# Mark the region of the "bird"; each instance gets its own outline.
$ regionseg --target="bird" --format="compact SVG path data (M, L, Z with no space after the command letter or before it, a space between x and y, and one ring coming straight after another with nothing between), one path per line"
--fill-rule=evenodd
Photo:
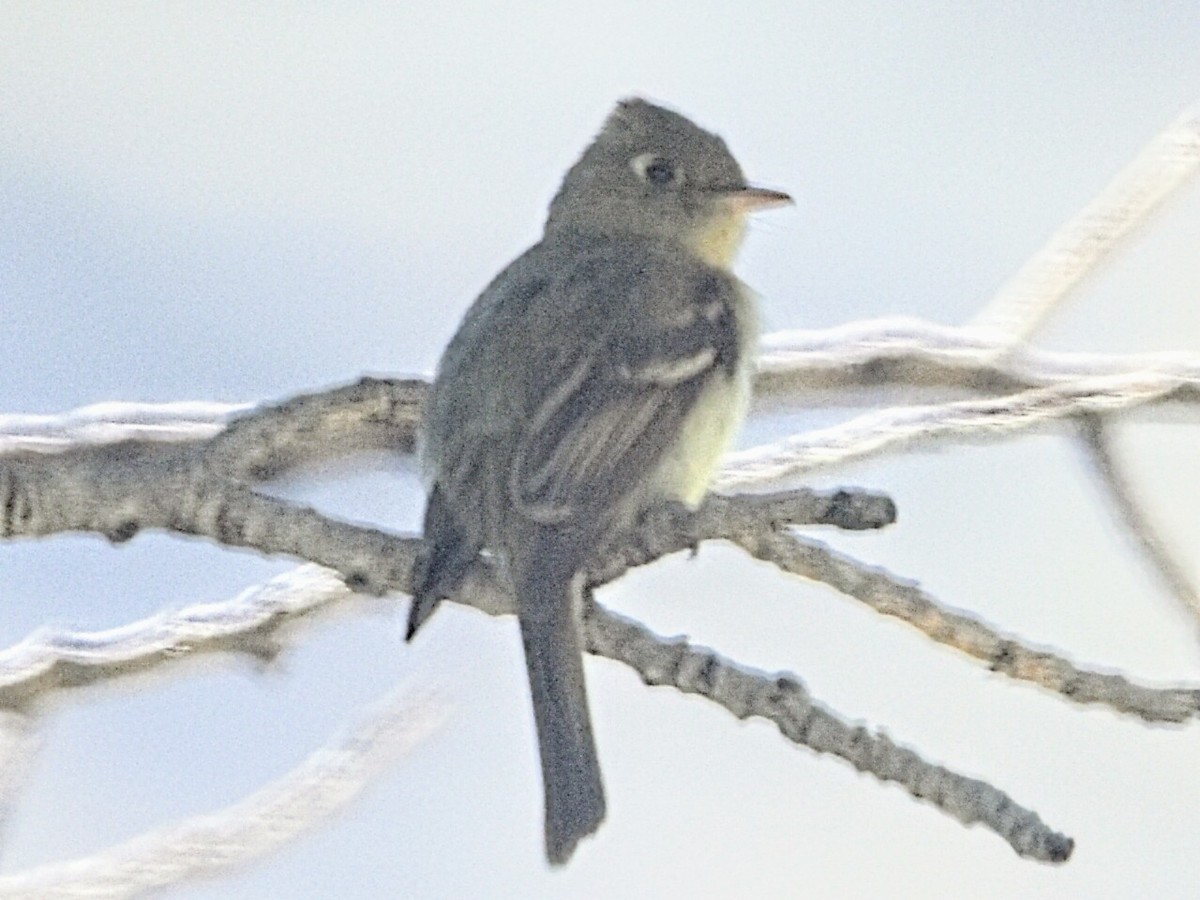
M696 509L746 413L757 342L756 296L730 271L751 212L792 202L787 193L749 185L723 139L665 107L637 97L620 101L552 197L541 240L496 275L471 306L439 362L421 433L421 465L428 491L422 552L415 566L406 640L411 640L444 598L452 597L481 553L500 566L515 594L539 746L543 786L545 855L551 866L561 866L604 819L607 806L586 693L581 616L583 581L587 563L654 506L674 501Z

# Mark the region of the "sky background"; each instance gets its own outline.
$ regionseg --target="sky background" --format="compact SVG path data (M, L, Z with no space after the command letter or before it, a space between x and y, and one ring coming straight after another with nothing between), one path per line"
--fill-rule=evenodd
M752 180L792 192L797 206L757 217L738 272L762 294L765 329L817 328L888 314L964 324L1039 245L1187 105L1200 101L1200 7L1198 3L799 3L393 4L0 3L0 412L55 413L98 401L272 401L371 374L429 374L467 305L497 270L537 238L553 190L617 99L634 93L665 102L725 136ZM239 661L188 668L163 679L77 693L54 705L23 800L4 828L3 871L91 853L157 826L227 805L289 769L355 717L355 710L405 679L435 686L452 710L448 724L377 783L347 814L251 869L180 892L186 898L565 897L1194 897L1200 878L1200 728L1151 727L1005 680L826 589L781 575L725 547L706 547L695 561L667 560L603 591L600 600L666 634L685 634L747 666L797 673L821 701L946 765L996 784L1078 841L1073 861L1056 868L1019 859L1001 840L783 739L771 725L740 722L702 700L644 686L629 669L590 659L587 672L611 811L603 828L560 873L544 867L536 749L515 622L445 607L412 647L400 641L405 602L385 613L314 624L274 670L259 672ZM998 444L950 447L856 465L818 480L888 490L899 504L900 522L885 533L820 537L1036 644L1062 649L1074 661L1161 682L1200 682L1198 631L1137 557L1071 442L1046 433ZM115 548L90 535L0 545L0 647L48 622L94 629L118 625L169 607L224 598L294 565L158 534ZM1200 189L1192 186L1098 273L1038 337L1038 345L1071 351L1200 350ZM1129 422L1117 444L1149 506L1194 576L1200 578L1195 425ZM402 531L418 528L422 497L408 467L380 458L348 471L277 486L329 513ZM824 411L790 420L800 429L837 418Z

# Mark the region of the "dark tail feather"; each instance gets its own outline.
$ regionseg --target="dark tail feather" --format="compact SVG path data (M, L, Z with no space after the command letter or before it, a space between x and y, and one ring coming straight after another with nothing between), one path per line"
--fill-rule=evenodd
M442 599L454 593L480 550L467 540L453 518L444 500L439 487L435 485L429 499L424 518L424 545L415 563L412 578L412 596L405 640L410 642L417 631L434 612Z
M573 572L539 552L518 579L519 616L538 735L544 787L546 854L551 865L561 865L569 859L579 841L599 828L606 811L602 779L593 738L584 677L578 605L572 591Z

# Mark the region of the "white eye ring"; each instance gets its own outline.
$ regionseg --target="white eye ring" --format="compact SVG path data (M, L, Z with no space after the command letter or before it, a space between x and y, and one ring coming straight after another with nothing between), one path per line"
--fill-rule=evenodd
M655 153L642 153L630 160L631 167L640 179L650 184L661 187L681 182L682 174L669 159Z

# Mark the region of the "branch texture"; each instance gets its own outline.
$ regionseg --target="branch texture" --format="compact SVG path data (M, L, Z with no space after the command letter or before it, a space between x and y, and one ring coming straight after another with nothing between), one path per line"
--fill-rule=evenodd
M0 415L0 539L24 539L90 531L117 543L154 528L316 562L226 602L195 606L96 634L43 630L0 654L0 708L5 709L2 810L8 812L32 745L38 704L69 689L169 667L177 661L215 652L272 660L302 619L350 606L354 593L407 592L419 539L334 520L255 490L254 485L297 469L362 452L412 452L427 388L423 381L366 379L354 385L303 396L267 408L203 403L97 405L58 417ZM1195 592L1136 505L1107 444L1116 413L1172 403L1193 411L1200 400L1200 356L1180 354L1105 356L1038 352L1022 344L1080 283L1200 167L1200 115L1191 109L1173 123L1103 192L1021 269L968 329L891 318L822 332L791 332L766 339L757 385L758 408L826 403L877 408L844 424L735 454L718 481L723 491L790 483L797 475L909 446L1009 436L1064 421L1077 426L1126 521L1163 577L1195 608ZM1183 722L1196 716L1200 690L1143 687L1120 675L1085 671L1056 654L1026 645L924 594L917 586L793 533L797 524L876 529L895 520L895 508L885 495L844 490L712 498L696 516L669 507L656 511L588 573L591 587L616 579L630 568L712 539L726 540L791 574L822 582L1014 678L1029 681L1081 703L1101 703L1149 721ZM900 785L966 823L981 822L1029 858L1060 863L1074 844L992 786L929 763L879 733L844 720L812 700L797 677L757 672L681 640L663 639L591 602L584 621L589 650L634 667L645 682L703 696L740 718L756 715L773 722L788 739ZM134 896L193 877L203 877L270 850L344 805L380 768L379 761L424 727L402 702L354 735L215 819L192 820L83 860L0 879L0 896ZM455 598L493 614L512 612L513 599L486 559L480 559ZM891 390L910 405L878 410Z

